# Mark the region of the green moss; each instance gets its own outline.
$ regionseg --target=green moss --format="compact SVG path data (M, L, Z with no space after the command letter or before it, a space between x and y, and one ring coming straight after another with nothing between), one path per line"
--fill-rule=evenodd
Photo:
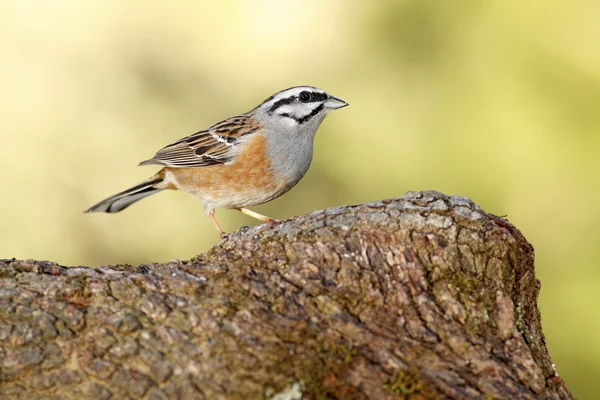
M460 272L444 278L453 286L456 293L456 298L470 310L471 305L475 304L483 308L482 312L485 315L489 315L494 311L496 299L495 299L495 291L483 290L481 289L486 286L480 279L467 276L464 273ZM478 329L475 325L473 328Z
M411 367L406 370L398 369L392 378L383 385L383 388L400 396L404 399L419 399L423 398L428 399L441 399L441 396L422 379L418 370L416 367Z
M518 331L522 334L524 333L523 317L522 308L522 304L520 301L516 303L515 312L515 324Z
M18 277L19 273L16 269L4 266L2 267L4 268L0 268L0 279L15 279Z
M314 362L312 362L306 368L302 368L305 372L300 375L305 385L305 394L311 398L320 399L328 399L328 393L323 384L324 379L327 373L327 368L325 364L322 360L317 358Z
M348 364L348 363L352 362L353 358L358 354L358 352L355 348L351 347L348 347L346 353L344 357L344 363Z
M336 342L334 343L322 343L318 345L316 357L308 357L300 362L296 374L303 381L305 389L304 392L306 398L323 399L339 398L340 399L358 399L357 388L339 377L347 375L344 373L359 353L358 349L350 344Z

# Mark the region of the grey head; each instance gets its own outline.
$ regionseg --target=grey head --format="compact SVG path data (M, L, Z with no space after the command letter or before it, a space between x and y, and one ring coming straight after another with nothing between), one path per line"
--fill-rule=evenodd
M270 157L272 169L289 185L293 186L302 178L310 165L312 158L314 137L319 126L323 120L330 112L348 105L345 101L333 96L318 88L310 86L298 86L280 91L267 99L251 112L263 125L265 129L267 150Z
M347 106L348 103L336 97L327 94L324 90L310 86L297 86L280 91L273 95L261 103L257 108L252 111L263 124L268 128L293 134L294 133L314 136L316 130L327 114L334 110Z

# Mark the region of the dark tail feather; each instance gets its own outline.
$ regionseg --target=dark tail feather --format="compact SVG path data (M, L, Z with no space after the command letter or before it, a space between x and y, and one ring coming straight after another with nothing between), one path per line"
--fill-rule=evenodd
M139 184L106 199L89 208L84 212L100 212L115 213L121 211L130 205L144 198L164 190L155 186L162 182L164 178L155 176Z

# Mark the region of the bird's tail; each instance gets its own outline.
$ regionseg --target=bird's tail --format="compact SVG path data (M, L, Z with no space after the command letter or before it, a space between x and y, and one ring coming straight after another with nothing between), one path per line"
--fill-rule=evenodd
M137 201L166 189L166 185L163 183L164 179L164 173L161 171L156 175L124 191L114 195L94 205L84 212L100 212L115 213L121 211Z

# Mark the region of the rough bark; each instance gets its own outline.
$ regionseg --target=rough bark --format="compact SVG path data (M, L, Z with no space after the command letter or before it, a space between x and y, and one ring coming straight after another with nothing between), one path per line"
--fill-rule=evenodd
M535 277L533 249L518 230L504 219L486 213L468 199L425 191L375 203L329 209L275 224L240 230L208 252L192 260L139 266L64 267L48 262L7 260L0 262L0 398L121 399L266 399L401 399L481 398L488 399L571 399L571 395L555 371L545 345L536 302L540 286Z

